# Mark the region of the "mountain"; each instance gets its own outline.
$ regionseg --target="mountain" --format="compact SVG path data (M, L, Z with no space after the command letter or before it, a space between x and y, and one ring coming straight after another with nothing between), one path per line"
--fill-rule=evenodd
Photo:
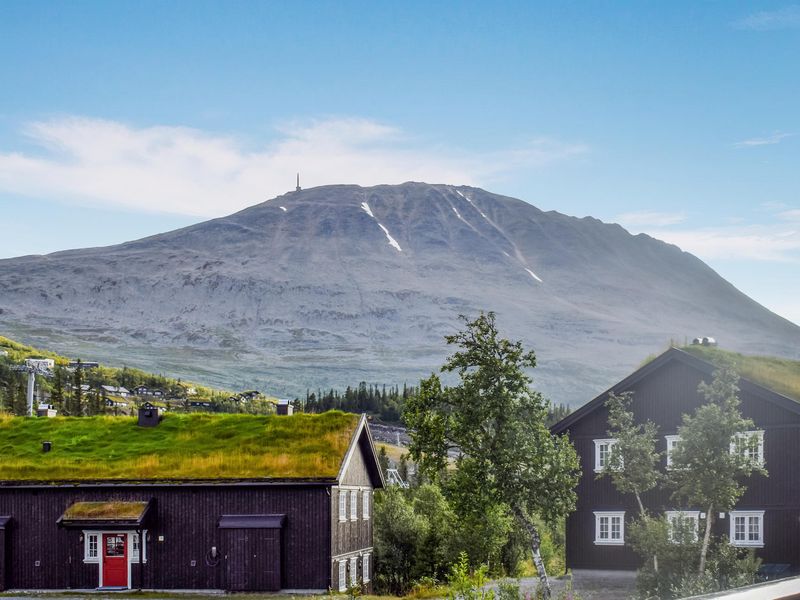
M537 352L536 385L556 401L577 404L588 400L672 340L712 335L730 350L797 358L800 354L800 328L752 301L691 254L645 235L632 235L618 225L542 211L525 202L470 187L410 183L367 188L351 185L326 186L286 194L234 214L170 232L114 246L0 260L0 330L30 343L43 342L62 353L181 375L232 390L254 387L280 395L304 394L307 388L342 386L364 380L389 383L414 382L440 365L447 352L442 336L459 328L458 315L494 309L504 336L521 339Z

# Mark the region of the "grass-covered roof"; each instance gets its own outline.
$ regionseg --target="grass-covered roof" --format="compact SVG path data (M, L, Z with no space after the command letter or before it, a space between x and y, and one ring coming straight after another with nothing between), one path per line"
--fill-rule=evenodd
M318 415L297 414L292 416L218 415L202 414L166 415L157 427L141 428L133 417L27 418L0 416L0 481L26 481L71 482L113 480L121 481L247 479L335 479L359 420L357 415L334 411ZM52 441L52 450L45 454L42 450L42 441Z
M800 402L800 361L764 356L746 355L724 350L717 347L710 347L691 345L681 349L691 354L714 364L725 358L732 360L735 364L740 376L751 381Z

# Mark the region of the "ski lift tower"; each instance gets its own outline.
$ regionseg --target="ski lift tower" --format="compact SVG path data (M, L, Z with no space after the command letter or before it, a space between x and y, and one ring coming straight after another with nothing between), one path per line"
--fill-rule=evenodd
M47 377L52 377L55 364L53 359L42 359L30 358L25 360L24 364L12 366L12 370L29 374L28 375L27 390L28 416L34 416L34 397L35 379L36 375L41 375Z

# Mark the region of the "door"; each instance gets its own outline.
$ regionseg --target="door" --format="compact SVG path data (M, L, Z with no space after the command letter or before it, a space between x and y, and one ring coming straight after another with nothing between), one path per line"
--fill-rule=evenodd
M7 558L6 554L5 533L5 529L0 525L0 592L4 591L8 585L6 571Z
M127 538L127 534L103 534L103 560L102 567L103 571L102 584L103 587L129 587L128 574L128 559Z
M280 529L229 529L224 531L228 584L228 591L279 591L281 586Z

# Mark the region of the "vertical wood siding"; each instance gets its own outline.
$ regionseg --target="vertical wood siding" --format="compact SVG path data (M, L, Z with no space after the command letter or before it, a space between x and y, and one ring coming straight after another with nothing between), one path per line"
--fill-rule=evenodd
M213 545L222 555L226 554L225 542L216 524L222 514L283 514L287 516L281 539L282 589L325 589L329 586L330 560L330 488L325 486L181 486L165 487L112 485L105 488L46 488L40 489L0 488L0 514L14 517L14 527L7 532L6 544L11 556L7 580L14 589L92 589L98 586L98 564L84 564L84 550L80 531L60 528L55 523L68 506L77 501L126 501L155 499L155 517L148 527L147 562L143 568L143 587L151 589L226 589L228 584L224 559L216 566L206 558ZM132 587L138 587L139 568L136 563L132 567Z
M331 557L345 556L373 547L373 499L374 495L373 482L368 467L367 448L362 444L357 444L347 470L342 475L341 482L343 486L350 486L343 489L333 488L331 495ZM357 489L358 517L356 521L350 520L350 497L347 498L347 520L339 521L339 494L344 493L350 494L351 489ZM330 567L331 588L339 590L339 578L338 559L332 559ZM369 491L369 519L364 519L363 491ZM369 567L374 563L374 553ZM363 577L363 573L359 571L359 577ZM361 569L360 559L357 567ZM372 586L367 585L369 591Z
M756 552L766 562L788 563L800 567L800 433L800 416L765 400L757 387L743 381L740 392L741 410L744 416L753 420L757 429L765 430L764 455L769 477L753 476L746 483L749 488L736 507L742 510L765 510L764 525L765 547ZM608 476L598 479L594 469L594 439L607 438L607 410L603 407L587 415L572 425L568 432L580 457L582 473L577 489L578 499L576 511L567 518L567 568L633 569L640 563L630 547L594 545L595 527L593 511L612 510L626 510L626 522L638 512L634 498L630 495L619 495ZM658 451L666 452L665 435L676 434L684 414L691 413L705 401L696 389L702 380L711 380L708 375L685 363L673 359L631 386L630 391L634 392L632 406L637 422L651 420L658 425ZM643 499L649 510L658 512L674 508L668 492L646 494ZM728 536L729 522L727 517L717 523L715 533ZM692 507L702 511L704 507Z

